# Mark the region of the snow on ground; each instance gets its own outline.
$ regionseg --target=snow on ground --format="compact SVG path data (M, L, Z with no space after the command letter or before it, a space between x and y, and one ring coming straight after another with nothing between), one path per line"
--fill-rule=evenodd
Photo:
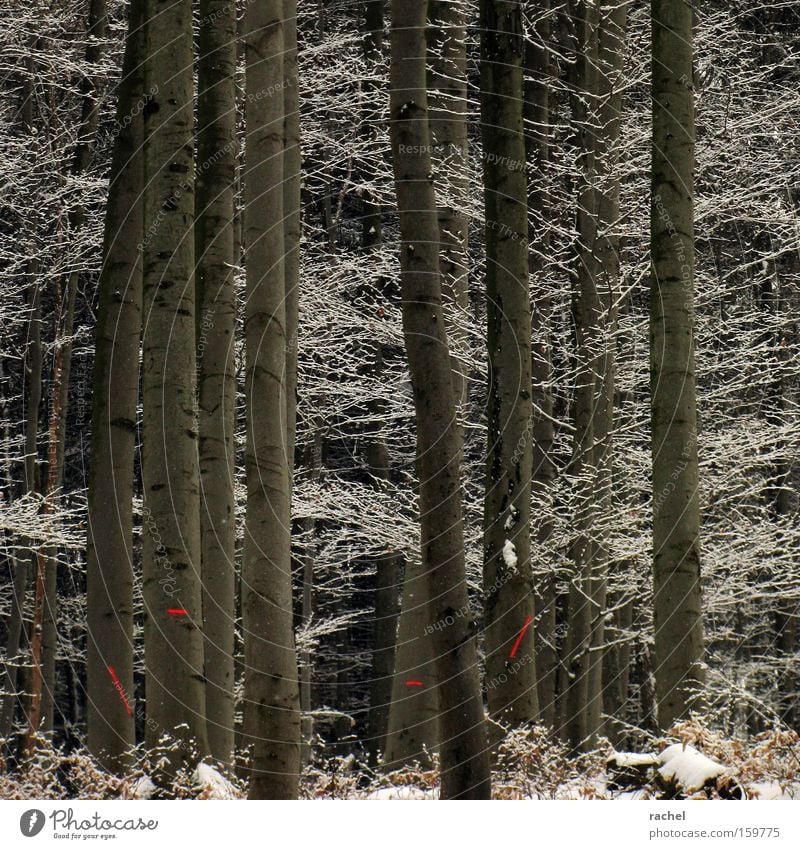
M232 784L214 768L207 764L200 762L194 774L194 783L199 791L198 799L238 799L240 795Z
M779 800L783 801L800 800L800 787L796 786L789 786L785 787L778 783L779 782L755 782L747 786L748 793L753 800L766 801L774 801Z
M153 794L157 790L156 786L149 776L145 775L136 780L131 789L131 798L136 799L151 799Z
M424 790L417 787L405 785L382 788L374 791L363 797L367 800L433 800L438 799L439 793L438 789L430 790Z
M557 790L554 797L557 800L585 800L593 798L602 799L606 797L607 789L605 782L600 780L596 780L589 783L580 781L570 782L565 785L561 785Z
M615 800L626 801L652 800L652 797L648 791L644 789L638 789L636 790L620 792L617 794L610 797Z

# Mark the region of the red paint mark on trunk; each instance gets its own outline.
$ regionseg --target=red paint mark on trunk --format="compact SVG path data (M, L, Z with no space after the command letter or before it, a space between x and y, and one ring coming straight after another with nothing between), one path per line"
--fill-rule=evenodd
M418 680L407 680L406 682L406 686L411 687L421 687L423 686L423 682Z
M184 616L188 615L188 610L181 608L169 608L166 612L172 616Z
M524 624L512 648L509 657L514 658L517 653L523 639L533 620L532 616L528 615Z
M132 716L132 710L128 702L121 684L113 666L108 666L107 668L115 687L119 694L125 706L127 712L129 716Z

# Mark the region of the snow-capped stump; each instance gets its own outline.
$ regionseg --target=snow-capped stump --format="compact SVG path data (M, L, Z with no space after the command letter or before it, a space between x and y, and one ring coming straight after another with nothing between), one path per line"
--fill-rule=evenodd
M606 765L608 789L621 791L638 790L652 780L652 771L659 763L658 755L647 753L634 753L614 751L609 757Z
M728 799L743 798L743 791L735 779L730 768L711 759L689 744L678 743L669 746L662 751L659 757L659 768L657 772L657 780L664 792L666 798L679 798L693 795L703 791L709 793L715 791L719 797Z
M194 774L194 786L198 792L197 799L213 799L217 800L242 798L236 787L214 768L207 764L200 762L197 767Z

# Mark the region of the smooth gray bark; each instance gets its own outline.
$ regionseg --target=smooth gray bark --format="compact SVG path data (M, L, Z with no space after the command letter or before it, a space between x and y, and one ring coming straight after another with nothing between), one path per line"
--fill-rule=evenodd
M426 80L426 2L394 0L392 7L390 83L390 131L399 216L403 325L413 390L417 432L422 568L428 579L428 607L432 627L445 623L433 633L440 690L441 798L489 798L491 790L483 706L479 685L476 650L469 614L466 586L460 469L460 448L449 351L444 323L438 249L438 225L431 166Z
M665 730L699 705L705 677L700 566L700 522L697 435L696 385L694 359L694 111L692 6L679 0L654 0L652 7L652 118L650 360L651 378L653 493L653 537L655 668L659 726Z
M234 229L236 146L236 4L231 0L201 0L199 7L196 202L197 373L198 379L201 548L203 593L204 664L206 683L206 714L211 755L224 763L232 759L234 742L235 511L234 490L234 442L236 387L234 354L236 311L234 272L237 260Z
M139 387L139 356L142 319L142 261L138 247L143 237L143 159L142 155L144 91L144 0L134 0L129 11L128 31L116 112L119 131L115 141L106 213L102 266L99 284L92 405L92 432L88 503L87 578L87 633L88 750L110 771L121 771L127 763L126 754L135 742L133 683L133 498L136 422Z
M538 717L533 583L530 560L532 448L531 309L528 273L527 183L523 126L523 48L521 4L499 0L482 0L480 7L481 51L481 121L484 167L487 323L489 375L487 451L484 506L484 570L486 666L490 715L497 722L510 725L532 722Z
M154 747L166 734L170 742L165 781L175 770L209 754L205 716L200 539L200 488L196 391L194 211L195 207L192 0L148 0L146 86L153 93L145 109L145 219L144 223L142 482L144 501L143 532L143 590L144 594L147 716L146 743ZM185 744L174 747L173 739Z
M293 629L290 523L291 487L287 429L287 336L284 207L285 132L284 115L284 5L282 0L266 0L248 7L246 31L247 61L245 251L247 282L246 327L247 364L246 385L247 445L246 449L247 501L243 570L242 608L245 637L245 689L244 744L251 749L249 798L259 799L297 798L299 786L301 728L298 671Z

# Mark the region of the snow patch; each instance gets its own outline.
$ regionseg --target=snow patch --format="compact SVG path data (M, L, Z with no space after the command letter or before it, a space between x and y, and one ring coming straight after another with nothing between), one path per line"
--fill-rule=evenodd
M751 784L748 788L749 795L754 799L768 801L780 800L784 798L783 789L777 782L759 782Z
M796 786L783 786L779 783L775 781L769 782L754 782L748 786L748 794L752 799L762 801L787 801L800 799L800 789Z
M378 789L372 792L365 797L368 800L433 800L438 799L439 795L438 790L425 790L417 787L405 785L401 785Z
M240 797L232 784L214 768L207 764L201 762L197 767L194 774L194 783L199 792L198 798L207 799L236 799Z
M148 775L143 775L134 782L130 792L130 798L135 799L142 799L146 800L151 799L157 787Z
M599 799L607 798L607 784L605 780L601 778L595 778L591 779L583 778L573 779L563 784L559 785L554 795L555 800L576 800Z
M512 504L508 515L504 524L504 528L507 532L514 526L518 518L519 512Z
M615 752L609 757L608 762L613 764L620 768L633 767L640 767L655 766L659 764L659 759L657 755L643 753Z
M669 746L661 752L659 759L660 767L658 771L661 777L668 782L677 786L686 793L694 793L731 770L704 755L692 746L678 743Z
M612 798L621 801L631 801L648 800L651 798L649 792L645 789L635 789L637 790L626 791L622 791Z
M514 544L510 540L506 539L502 552L503 558L505 563L509 568L514 569L518 566L518 560Z

